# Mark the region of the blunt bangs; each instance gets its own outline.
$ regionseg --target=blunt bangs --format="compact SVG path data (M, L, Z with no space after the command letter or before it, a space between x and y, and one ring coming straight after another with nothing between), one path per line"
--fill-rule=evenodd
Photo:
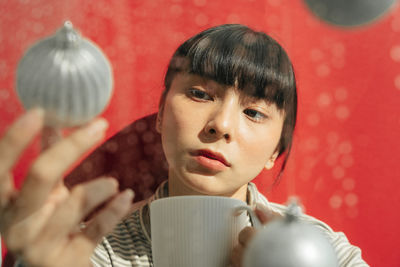
M177 72L183 71L210 79L227 86L233 86L243 91L250 96L265 100L276 105L281 110L287 110L286 105L291 105L295 83L291 64L289 59L285 52L277 42L262 32L255 32L248 28L242 25L224 25L224 26L207 30L200 34L188 40L179 47L174 56L175 60L170 62L176 66L170 66Z

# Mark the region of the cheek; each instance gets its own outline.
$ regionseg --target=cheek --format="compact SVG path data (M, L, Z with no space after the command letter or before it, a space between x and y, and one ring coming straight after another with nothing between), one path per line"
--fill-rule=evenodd
M164 114L162 129L162 135L165 135L167 139L177 140L181 140L183 138L187 137L187 132L191 131L195 126L197 120L192 119L196 118L191 109L186 107L186 105L179 103L179 99L172 98L169 102L167 102L165 107Z
M172 161L179 160L181 154L188 145L194 142L193 138L196 134L198 121L192 110L186 107L179 98L175 97L174 99L173 97L166 100L162 119L161 130L162 142L165 154L169 164L173 165Z
M242 151L244 156L244 160L247 165L250 166L254 167L258 169L262 169L272 154L273 152L271 148L271 146L254 142L250 143L248 143Z
M263 167L271 157L274 153L279 142L281 133L281 129L279 125L276 125L276 127L267 127L264 129L257 129L259 130L250 129L247 133L241 134L242 138L241 143L241 151L244 156L243 158L246 163L255 167Z

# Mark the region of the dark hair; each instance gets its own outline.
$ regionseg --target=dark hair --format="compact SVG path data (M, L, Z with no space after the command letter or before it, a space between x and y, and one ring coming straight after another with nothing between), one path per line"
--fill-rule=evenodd
M285 157L281 169L275 183L278 182L286 164L291 148L297 113L297 98L295 77L292 64L284 49L273 39L264 33L255 31L243 25L235 24L227 24L208 29L185 41L175 52L169 64L165 77L164 84L165 88L160 103L163 103L165 97L176 74L182 72L196 74L228 86L234 86L252 96L275 104L280 111L284 111L285 117L281 137L277 148L280 157L283 153Z

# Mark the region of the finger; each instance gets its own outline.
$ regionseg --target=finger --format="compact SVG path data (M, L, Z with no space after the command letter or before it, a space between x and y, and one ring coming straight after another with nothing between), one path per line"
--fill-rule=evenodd
M283 216L279 213L274 211L269 207L261 203L257 203L256 205L255 212L257 216L262 224L265 224L270 221L277 218L281 217Z
M130 209L132 201L134 194L131 190L126 190L120 194L103 209L90 223L86 228L81 231L95 244L96 244L100 241L102 237L111 232L117 223L121 221L122 218L126 216Z
M4 209L2 224L3 230L6 235L11 237L7 239L10 244L8 244L10 250L15 251L21 250L23 248L28 246L37 236L42 230L47 221L52 215L59 204L69 196L69 192L65 186L59 186L55 188L47 200L39 210L29 216L24 218L23 220L15 221L13 214L14 210L12 206L10 206Z
M16 122L12 124L0 140L0 180L5 177L1 177L1 175L8 172L13 166L19 157L22 152L43 126L43 117L44 113L42 109L35 108L29 111L20 117Z
M75 186L72 190L69 198L65 202L61 204L57 210L49 220L46 228L42 233L41 240L50 240L55 241L57 237L62 238L69 234L83 219L88 214L96 207L116 194L118 189L118 184L116 180L111 178L100 178L89 182Z
M32 212L40 207L47 198L50 192L63 175L73 163L79 159L86 151L101 140L108 125L105 119L98 119L87 126L76 131L66 138L60 141L42 153L32 166L24 183L17 201L16 206L21 208L19 216L22 217Z
M90 262L90 256L93 254L94 246L89 239L82 235L80 235L72 238L66 242L58 244L57 246L53 247L49 250L44 251L43 248L36 246L32 246L28 247L24 253L24 261L29 262L29 266L41 266L45 267L56 266L62 267L77 266L92 266Z
M244 247L239 245L240 246L237 246L233 249L231 259L231 266L234 267L241 267L242 265L242 260L244 252Z
M7 248L14 253L18 253L27 248L31 246L32 242L36 239L42 230L47 221L51 216L56 208L54 203L46 203L37 211L24 219L17 222L12 222L12 216L8 215L13 211L11 210L7 210L4 217L2 221L2 232L4 235L4 239L6 242Z
M14 196L15 192L12 176L10 172L6 172L8 173L2 174L3 178L0 178L0 213L2 209L6 207L10 200L13 194Z
M238 240L240 245L241 244L244 247L246 247L249 241L253 236L256 230L252 227L245 227L239 234Z
M59 183L53 190L46 201L46 203L49 202L54 203L56 206L65 201L68 197L70 193L66 186L62 183Z
M33 109L23 115L14 123L8 129L0 140L0 208L6 206L10 200L10 196L14 194L15 190L11 173L11 169L15 164L22 152L32 140L42 127L43 123L43 109Z

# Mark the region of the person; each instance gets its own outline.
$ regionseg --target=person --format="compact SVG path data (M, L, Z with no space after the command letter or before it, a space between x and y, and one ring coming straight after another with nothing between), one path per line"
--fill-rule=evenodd
M69 192L60 182L62 175L79 157L103 138L108 123L101 118L77 130L42 153L33 164L20 191L16 191L12 184L11 169L26 146L42 128L44 114L41 109L30 110L13 124L0 141L0 231L9 250L19 256L21 264L39 266L153 266L152 260L149 205L152 201L163 197L187 195L206 195L225 196L242 200L254 207L261 221L265 223L272 214L277 216L286 210L284 206L268 202L251 181L264 169L272 169L278 157L283 157L284 164L290 153L297 112L297 97L295 77L292 64L284 49L268 35L238 24L227 24L208 29L187 40L176 50L169 64L164 81L165 89L161 96L155 129L161 134L162 145L169 167L167 180L160 185L152 197L132 205L133 192L129 189L122 192L117 192L117 181L104 177L76 186ZM304 215L303 219L315 224L327 235L335 249L341 266L369 266L362 259L360 249L351 245L343 234L334 232L325 223ZM241 266L242 253L255 231L250 225L240 232L237 246L232 253L231 266ZM92 209L107 201L105 206L86 226L79 229L79 224Z

